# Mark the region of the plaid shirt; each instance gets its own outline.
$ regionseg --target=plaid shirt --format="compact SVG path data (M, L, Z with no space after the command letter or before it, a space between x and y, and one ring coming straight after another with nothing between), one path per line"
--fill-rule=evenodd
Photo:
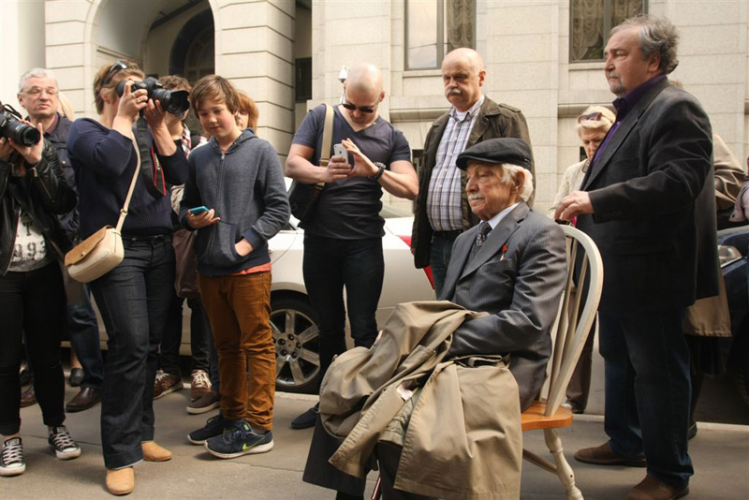
M461 205L463 193L461 182L461 172L456 166L456 158L466 147L470 133L473 127L484 99L483 95L464 115L452 107L450 116L438 147L436 160L427 195L427 213L430 224L434 231L454 231L463 229L461 213Z

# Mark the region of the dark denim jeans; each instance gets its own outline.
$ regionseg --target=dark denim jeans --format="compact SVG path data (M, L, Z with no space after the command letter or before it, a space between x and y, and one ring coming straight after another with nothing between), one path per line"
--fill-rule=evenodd
M167 322L175 278L175 260L170 235L148 238L124 238L125 259L118 267L92 283L92 289L109 337L102 392L101 429L104 460L108 469L123 468L142 460L141 442L152 440L154 435L153 389L157 362L157 350Z
M432 240L430 250L430 264L432 271L432 275L435 288L435 294L437 298L441 298L447 271L451 257L452 249L455 239L451 237L445 237L435 234Z
M381 238L354 240L344 240L305 235L304 244L303 271L305 284L311 303L317 314L320 333L319 342L321 381L334 356L345 352L345 326L346 306L344 302L344 287L352 338L356 346L371 347L378 333L375 315L381 293L384 276L384 260Z
M67 324L71 345L84 371L84 375L81 386L86 387L100 388L103 380L103 362L101 353L99 331L97 319L90 300L90 285L84 283L81 304L67 305Z
M162 338L160 347L159 368L168 373L180 375L179 362L179 350L182 342L183 326L182 316L185 299L178 297L175 292L172 302L168 324ZM212 335L209 322L202 305L200 297L187 299L187 304L191 311L190 320L190 328L191 366L192 370L209 370L210 361L209 346L209 339Z
M599 332L600 352L605 361L605 430L610 439L610 445L614 452L627 457L646 457L648 473L663 482L678 488L686 486L694 472L688 452L687 441L690 401L689 355L682 327L686 308L646 313L616 314L599 311Z
M0 435L11 435L20 430L20 381L19 372L23 350L21 337L25 334L26 349L30 364L34 371L34 387L36 396L42 411L44 424L48 426L58 426L64 422L64 375L60 360L60 345L65 317L65 293L59 264L55 261L38 270L27 272L9 272L0 277L0 320L2 324L0 331Z

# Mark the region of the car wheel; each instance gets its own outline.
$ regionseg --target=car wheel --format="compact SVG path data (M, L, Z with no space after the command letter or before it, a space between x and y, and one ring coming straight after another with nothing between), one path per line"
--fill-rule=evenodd
M271 325L275 344L276 356L276 388L280 391L302 393L316 393L318 389L318 381L320 373L319 347L318 343L319 335L315 313L307 299L299 297L282 297L271 301Z

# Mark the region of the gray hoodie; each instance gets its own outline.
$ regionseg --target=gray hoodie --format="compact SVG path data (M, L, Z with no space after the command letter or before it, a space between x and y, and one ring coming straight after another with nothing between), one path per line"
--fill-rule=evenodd
M192 229L187 223L187 213L189 208L204 206L215 209L215 216L222 220L198 231L194 249L198 260L198 271L209 276L229 275L270 262L267 241L275 235L289 220L290 211L281 164L276 152L268 142L255 136L250 130L245 130L226 152L222 153L215 137L206 145L193 150L188 159L189 169L179 213L180 222L186 229ZM237 254L234 245L244 237L252 244L254 250L243 258Z

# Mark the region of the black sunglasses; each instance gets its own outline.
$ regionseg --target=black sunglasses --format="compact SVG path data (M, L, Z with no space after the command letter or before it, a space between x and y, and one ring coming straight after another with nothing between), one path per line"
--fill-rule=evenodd
M128 64L120 60L118 60L112 65L102 81L102 87L108 85L112 80L115 75L120 71L128 68Z
M358 109L360 112L369 114L375 112L375 106L357 106L353 104L344 102L344 103L340 104L346 109L350 111L354 111Z

